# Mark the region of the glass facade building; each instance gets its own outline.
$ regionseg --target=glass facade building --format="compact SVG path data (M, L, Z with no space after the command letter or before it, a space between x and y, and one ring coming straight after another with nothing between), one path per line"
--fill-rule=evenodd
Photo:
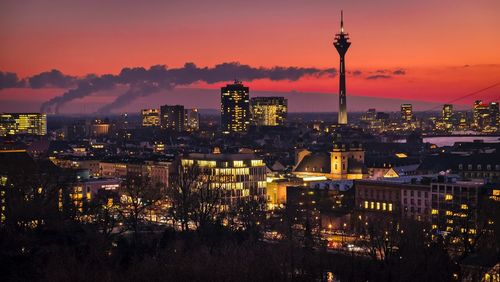
M229 84L221 88L221 128L223 133L246 132L250 123L250 115L249 88L244 86L241 82L235 80L235 84Z
M46 114L36 113L4 113L0 115L0 136L13 135L22 134L45 135L47 134L47 121Z
M287 100L283 97L255 97L250 100L251 109L252 115L252 121L254 125L261 126L279 126L284 125L287 115Z

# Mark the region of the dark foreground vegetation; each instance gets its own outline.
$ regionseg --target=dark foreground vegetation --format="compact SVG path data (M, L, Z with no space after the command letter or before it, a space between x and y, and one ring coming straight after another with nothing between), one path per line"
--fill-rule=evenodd
M85 225L75 222L62 222L56 225L20 233L3 229L0 235L0 264L2 268L0 280L5 281L321 281L333 277L341 281L448 281L457 270L457 266L451 262L445 250L437 244L431 248L421 249L413 249L401 250L400 254L407 257L395 257L382 262L346 254L332 254L320 246L310 247L297 239L286 239L276 243L266 243L246 232L229 230L221 225L209 225L204 230L177 232L170 229L158 231L141 231L138 237L129 234L107 237L91 225Z

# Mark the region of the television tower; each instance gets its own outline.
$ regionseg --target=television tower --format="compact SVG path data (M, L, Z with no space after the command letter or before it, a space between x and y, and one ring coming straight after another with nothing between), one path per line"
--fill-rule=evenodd
M347 33L344 33L343 20L343 11L341 11L341 26L340 33L336 34L333 45L334 45L338 52L340 57L340 61L339 92L339 105L338 120L338 124L343 125L347 125L347 107L346 96L345 73L345 62L344 58L347 51L351 44Z

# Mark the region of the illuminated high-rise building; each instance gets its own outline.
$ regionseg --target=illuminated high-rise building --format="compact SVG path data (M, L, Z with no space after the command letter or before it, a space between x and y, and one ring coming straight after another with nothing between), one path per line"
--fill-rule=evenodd
M489 122L489 118L490 110L488 104L482 102L484 101L481 100L477 100L474 102L473 109L473 126L477 129L483 129Z
M448 122L450 121L453 115L453 105L449 104L445 104L443 107L442 112L442 117L443 121Z
M199 128L199 114L198 109L194 108L195 109L185 109L184 114L185 112L185 124L184 126L187 131L197 131Z
M287 115L287 100L283 97L255 97L250 100L251 109L252 115L252 121L254 125L261 126L279 126L284 125Z
M250 121L249 91L249 88L244 86L241 81L235 81L235 84L229 84L221 88L221 128L223 133L242 132L247 131Z
M341 26L340 33L335 35L334 43L333 43L340 56L339 81L339 105L338 120L338 124L342 125L346 125L348 123L347 112L346 92L345 71L345 62L344 58L347 51L351 44L349 41L349 37L347 33L344 33L343 20L343 13L341 10Z
M490 124L491 126L498 127L499 125L499 117L500 119L499 110L499 103L497 102L490 102L489 107Z
M184 106L180 105L176 105L172 106L168 105L160 106L160 111L161 119L160 117L161 128L168 129L180 132L184 131L185 114L184 113Z
M158 109L144 109L141 111L142 121L142 126L145 127L160 126L160 110Z
M0 115L0 136L13 135L22 134L45 135L47 134L47 121L46 114L36 113L4 113Z
M402 104L401 107L401 119L405 122L411 122L413 118L413 115L412 104Z

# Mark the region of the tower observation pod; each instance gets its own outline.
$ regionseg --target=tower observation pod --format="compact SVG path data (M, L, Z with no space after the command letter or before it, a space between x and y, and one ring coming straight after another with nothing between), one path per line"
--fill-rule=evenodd
M336 33L333 44L339 54L340 58L339 77L339 103L338 120L338 124L342 125L346 125L348 123L347 114L346 88L345 75L345 55L347 51L351 44L348 34L344 32L343 19L343 11L341 11L340 33Z

